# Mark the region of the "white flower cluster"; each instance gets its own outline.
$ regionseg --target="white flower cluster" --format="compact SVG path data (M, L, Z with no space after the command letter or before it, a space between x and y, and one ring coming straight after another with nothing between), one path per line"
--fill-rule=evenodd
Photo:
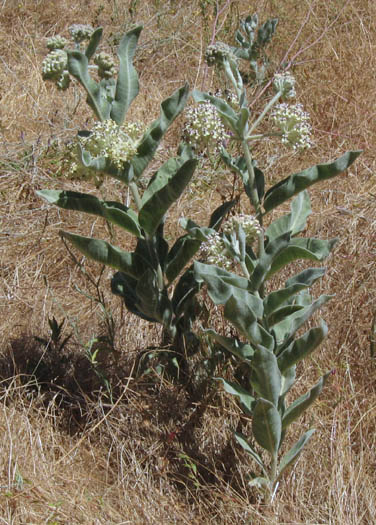
M210 264L216 265L223 268L228 269L232 266L233 261L226 254L226 248L220 235L216 232L209 235L206 241L201 244L199 254L203 258Z
M222 65L224 60L229 59L236 61L236 57L230 47L226 44L222 42L218 42L208 46L205 53L205 59L208 66L218 65Z
M107 79L113 77L116 73L115 61L112 56L105 52L101 52L94 57L94 62L98 67L98 74L100 78L105 78Z
M114 121L109 119L103 122L97 122L88 136L78 136L76 140L68 146L63 163L63 170L68 167L67 173L70 177L83 180L93 178L98 186L102 183L101 173L94 169L83 166L79 160L78 151L78 145L90 153L93 158L105 157L117 168L121 170L126 162L128 161L136 154L140 136L143 131L143 127L137 123L127 123L119 127Z
M282 143L291 145L295 149L303 149L312 147L311 134L312 128L309 122L309 114L304 111L301 104L291 105L284 103L276 106L272 114L273 121L279 128L282 133Z
M42 66L42 76L44 80L51 80L56 82L59 89L66 89L69 85L70 79L69 74L67 70L67 53L62 49L55 49L48 54L43 61Z
M68 44L68 40L66 38L59 35L57 35L47 39L46 47L50 50L62 49Z
M227 132L222 122L214 105L206 101L194 107L191 107L186 110L186 123L183 131L184 137L196 151L202 151L208 148L213 148L215 152L218 152L223 144L230 136Z
M231 234L233 232L237 232L239 225L243 230L245 234L247 242L250 243L254 241L262 232L261 226L255 217L250 215L243 214L239 214L231 217L223 224L223 232L227 234Z
M79 24L72 24L68 29L69 32L72 38L77 45L85 40L89 40L93 32L94 31L92 26L91 25Z
M282 92L282 99L288 99L296 97L295 85L296 81L294 77L290 73L286 72L286 73L275 74L273 81L273 86L276 92Z

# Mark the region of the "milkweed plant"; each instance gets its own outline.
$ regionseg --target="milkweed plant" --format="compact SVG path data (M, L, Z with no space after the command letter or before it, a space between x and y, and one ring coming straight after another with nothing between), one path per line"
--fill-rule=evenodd
M251 422L249 437L235 431L236 440L258 465L261 474L251 477L250 485L259 488L270 502L285 470L295 462L315 430L309 428L289 450L285 451L285 438L290 425L302 415L320 394L330 373L324 374L312 388L292 402L287 402L287 395L296 382L296 366L316 349L329 331L323 319L304 333L301 329L318 309L331 299L331 295L311 296L309 288L326 273L323 267L307 268L289 277L279 289L276 284L283 278L274 279L292 263L301 260L321 262L331 253L337 239L324 240L303 235L311 209L308 188L314 184L334 177L348 168L362 152L350 151L331 162L317 165L292 174L269 186L252 153L254 144L273 139L300 151L312 146L312 130L308 115L296 99L296 79L287 71L280 71L268 79L269 62L265 50L278 25L275 18L259 26L257 14L241 21L233 46L220 42L209 45L206 54L207 64L216 68L219 75L231 89L213 94L196 90L192 92L193 103L185 109L184 141L179 145L176 157L168 160L151 176L145 191L139 183L169 126L184 110L190 92L184 85L162 103L160 117L144 130L136 124L125 120L128 108L138 94L139 85L133 59L141 27L132 28L121 40L118 51L118 70L111 56L96 53L103 31L78 25L69 30L76 46L70 50L66 39L55 37L47 41L50 51L42 65L44 79L55 82L59 90L68 89L72 76L85 88L88 103L98 120L92 130L80 132L70 153L75 159L70 169L80 170L97 182L104 176L112 177L127 185L134 199L130 207L119 202L103 201L91 195L69 191L43 190L37 193L47 201L63 208L100 216L137 237L135 251L126 251L105 241L62 231L61 236L90 258L116 269L111 282L112 292L122 297L129 311L151 322L160 323L169 334L178 354L185 337L192 333L197 307L195 296L204 286L214 305L222 305L225 318L235 330L236 336L228 337L217 332L209 325L203 329L204 335L232 355L247 371L245 384L220 378L226 392L236 397L242 410ZM246 213L234 213L236 200L226 202L212 212L207 227L199 226L189 219L179 219L185 233L170 246L164 236L164 225L168 210L189 185L198 162L198 152L212 147L226 168L240 179L248 201ZM254 84L269 83L264 109L257 114L251 113L246 84L239 69L240 62L248 64L247 78ZM286 201L291 201L289 212L275 213ZM88 43L85 50L80 49L86 39Z

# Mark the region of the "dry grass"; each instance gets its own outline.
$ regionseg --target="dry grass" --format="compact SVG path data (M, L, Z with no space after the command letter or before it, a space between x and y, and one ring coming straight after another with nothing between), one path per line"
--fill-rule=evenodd
M240 17L257 9L262 20L272 15L281 19L271 50L279 62L303 24L303 28L288 58L320 37L319 42L297 57L293 69L298 79L300 100L312 114L316 146L307 154L295 156L271 143L259 155L260 164L269 166L265 174L273 181L290 172L337 156L348 148L365 150L349 172L312 191L311 235L340 239L319 290L337 294L323 314L330 328L329 338L306 365L295 392L304 392L326 369L336 369L329 385L301 425L315 424L317 432L308 449L281 484L276 501L269 509L262 506L255 495L247 490L245 476L252 466L231 439L231 430L240 422L236 406L223 393L207 391L201 400L193 400L184 390L164 382L153 386L141 380L128 380L134 355L159 339L158 330L124 312L118 300L108 292L109 273L105 272L99 285L115 321L115 346L123 355L118 369L104 359L115 386L117 403L110 403L105 392L91 397L89 386L99 388L92 370L82 372L86 362L78 357L70 370L72 392L58 385L51 389L27 381L19 372L31 374L33 359L40 354L30 336L48 334L48 317L67 318L66 332L74 331L70 349L78 356L90 338L102 334L105 324L98 303L77 293L76 285L95 296L96 289L77 268L56 234L60 228L107 237L104 224L43 205L35 195L36 189L69 187L92 192L91 186L55 177L57 150L89 117L83 102L73 115L72 107L78 94L71 93L69 102L41 79L40 64L44 55L44 37L60 32L78 21L104 26L107 35L114 38L137 20L145 25L136 62L142 89L132 116L148 121L157 114L160 101L187 80L192 85L210 87L213 80L202 64L202 53L211 37L213 23L212 2L195 0L184 1L106 2L78 0L57 3L46 0L0 1L1 150L0 157L1 237L0 265L1 345L4 356L19 356L5 368L13 378L1 383L0 524L206 524L215 523L364 525L376 523L376 366L370 355L369 335L376 304L376 227L375 128L376 5L373 0L284 1L232 2L220 19L224 24L219 37L228 41ZM188 214L199 222L207 213L207 200L221 199L214 186L203 195L196 191L177 204L174 215ZM168 136L160 157L167 157L173 151L180 123ZM198 467L196 478L180 456L184 452ZM120 189L109 181L103 190L116 198ZM96 279L99 267L84 261L85 270ZM77 374L87 379L86 387L72 385ZM115 385L121 371L123 381ZM59 373L52 366L48 373Z

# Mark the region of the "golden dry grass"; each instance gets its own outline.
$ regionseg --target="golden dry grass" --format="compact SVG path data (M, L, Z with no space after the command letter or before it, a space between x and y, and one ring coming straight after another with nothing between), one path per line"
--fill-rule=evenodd
M327 263L328 273L316 291L336 294L323 313L331 332L319 351L302 368L296 392L305 392L324 370L336 370L322 395L293 433L313 422L318 431L294 469L285 476L271 508L265 508L246 487L246 473L254 467L229 437L240 419L235 404L222 392L209 393L193 404L181 389L163 382L152 388L141 380L123 380L120 399L113 406L104 393L92 400L83 392L82 414L69 414L60 397L28 387L19 375L1 383L0 524L208 524L215 523L364 525L376 523L376 362L370 355L370 330L376 306L376 180L375 176L376 6L374 0L240 1L232 0L219 19L223 26L218 38L229 41L239 18L257 10L262 20L275 15L281 21L269 52L279 62L302 27L288 58L314 41L318 42L296 58L293 70L298 80L299 98L311 115L315 131L315 146L308 154L294 155L271 143L260 151L259 163L268 166L266 177L274 181L299 168L336 157L349 148L365 150L349 172L311 191L313 213L309 220L310 233L325 238L339 237L339 243ZM0 158L1 235L0 242L1 348L5 355L15 340L29 352L32 347L30 336L48 334L48 317L67 318L66 332L74 331L73 346L83 351L82 346L104 329L99 305L77 293L76 285L93 294L96 289L83 277L58 237L59 228L100 237L108 235L103 223L46 206L35 196L35 189L68 187L94 192L90 185L55 177L58 147L86 122L89 114L82 101L74 115L71 111L79 91L69 93L69 101L41 79L40 66L44 56L44 37L65 31L71 23L82 22L103 25L110 41L136 21L144 24L136 66L140 74L141 91L132 116L148 122L157 114L160 101L187 80L197 87L212 87L212 71L205 71L201 55L212 35L213 21L212 2L202 0L102 2L79 0L58 3L46 0L3 0L0 4L1 147ZM118 300L108 291L109 273L105 271L100 285L115 321L115 346L123 354L125 371L138 351L159 340L158 330L124 312ZM215 187L202 194L197 191L178 203L170 222L184 213L199 221L206 217L208 200L220 200ZM180 123L169 134L160 156L166 157L174 151ZM192 456L198 467L197 479L191 479L180 453ZM118 187L108 181L103 191L120 198ZM85 262L85 269L96 279L99 266Z

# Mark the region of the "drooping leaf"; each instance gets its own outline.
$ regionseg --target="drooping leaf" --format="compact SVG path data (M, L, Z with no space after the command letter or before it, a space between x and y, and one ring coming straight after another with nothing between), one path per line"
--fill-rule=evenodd
M286 348L278 357L278 366L282 373L309 355L319 346L326 336L328 331L327 325L322 319L319 327L312 328Z
M143 26L138 26L125 34L120 42L118 50L119 64L119 69L116 86L115 94L115 98L112 102L111 107L111 118L120 126L123 122L127 111L130 105L138 93L139 89L138 75L133 64L133 59L139 36Z
M322 295L315 301L311 305L307 306L300 310L292 314L288 317L273 326L272 331L275 336L277 345L280 345L297 331L311 316L314 312L334 296L327 295Z
M208 237L217 232L214 229L207 227L200 226L190 219L182 218L179 221L179 225L185 230L189 233L191 238L202 242L207 240Z
M251 364L252 371L251 382L252 386L259 396L271 402L275 407L277 404L281 389L281 374L277 362L276 356L268 350L257 348L254 353Z
M95 215L103 217L109 221L123 228L138 237L142 236L141 230L138 221L137 214L131 209L117 202L107 201L102 201L92 195L71 191L49 190L41 190L36 193L48 202L64 209L73 210Z
M311 212L310 200L308 192L304 190L294 199L292 200L290 213L282 216L272 222L266 230L265 234L270 241L287 232L291 232L291 237L299 233L305 229L307 218Z
M285 305L278 309L273 312L267 319L269 328L279 323L288 317L304 308L304 306L299 304L294 303L294 304Z
M255 398L245 389L241 386L233 382L230 382L222 378L215 378L218 380L222 381L225 391L230 394L238 397L240 401L240 404L242 408L247 415L251 415L253 407L255 402Z
M285 398L284 397L289 391L294 384L295 383L296 373L296 366L293 366L289 368L283 373L281 373L281 387L279 403L280 403L281 398Z
M304 284L307 288L313 285L316 280L320 278L325 274L326 270L325 268L308 268L288 279L285 284L286 288L293 286L296 284Z
M146 270L147 266L143 260L134 253L126 252L118 248L113 246L105 241L89 237L85 237L78 235L62 231L59 231L60 235L71 243L82 253L86 256L96 261L114 268L123 272L137 279L141 277L142 273Z
M330 374L330 372L320 378L319 382L307 393L300 397L289 406L286 410L283 416L282 423L282 428L285 429L294 421L304 412L308 409L310 405L314 402L321 392Z
M200 288L200 284L196 281L192 267L189 267L179 279L174 291L172 299L172 306L176 316L185 315L186 311L186 307L188 303L190 303Z
M281 436L282 426L280 414L274 405L270 401L260 398L256 402L253 412L252 427L253 434L258 444L263 448L269 452L272 456L276 455L279 447Z
M234 436L237 441L247 453L249 453L256 462L266 474L266 470L262 461L261 457L257 453L249 444L246 438L242 433L238 432L234 432Z
M264 315L268 318L276 311L282 306L285 305L288 300L296 294L307 287L308 285L301 283L297 283L291 286L272 292L265 297L263 301L264 307Z
M188 85L186 85L176 91L161 104L161 109L159 118L153 122L142 138L137 150L137 154L133 157L131 161L134 171L135 178L139 178L153 157L158 146L164 135L169 127L175 119L181 112L185 106L189 91Z
M240 288L246 290L248 286L248 280L245 278L213 265L210 265L195 261L194 266L195 277L198 282L204 282L207 284L210 297L215 304L224 304L232 294L235 288ZM262 301L256 301L261 305L255 304L254 307L257 310L256 317L262 316L258 314L261 312L260 307L262 307Z
M289 467L293 465L298 458L304 447L312 436L316 429L311 429L305 433L298 441L282 458L280 462L279 468L279 472L277 480L278 480L284 471Z
M267 213L298 193L318 182L329 179L345 171L356 159L361 153L361 151L349 151L334 161L324 164L320 164L304 170L303 171L289 176L272 187L266 192L263 204L266 213Z
M163 166L158 171L157 179L161 179L161 185L143 204L138 216L140 225L149 235L153 235L158 226L162 220L169 207L180 197L191 178L197 165L197 160L191 159L185 162L178 170L171 175L168 165L167 170L167 174L164 169L169 161Z
M100 173L104 173L110 176L127 184L130 182L133 177L133 171L132 166L128 163L125 164L125 168L121 170L111 162L111 160L107 157L93 157L90 152L83 149L79 143L77 153L79 161L81 162L83 166L96 170Z
M170 324L172 317L172 311L170 302L168 299L166 291L159 289L157 276L155 271L149 268L143 274L137 283L136 290L137 299L136 306L143 314L152 318L156 319L166 327Z

